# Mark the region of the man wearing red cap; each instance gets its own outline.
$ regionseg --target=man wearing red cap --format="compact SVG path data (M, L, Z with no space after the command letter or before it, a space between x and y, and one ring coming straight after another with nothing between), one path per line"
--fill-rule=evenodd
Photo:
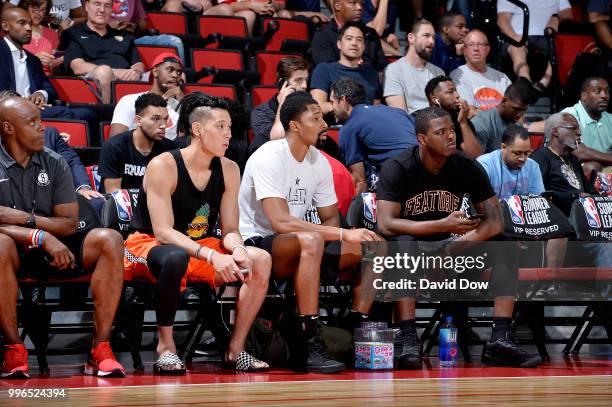
M166 125L166 133L165 137L169 139L175 139L177 136L176 124L179 116L177 112L178 105L184 96L182 89L183 79L183 65L181 59L175 54L168 52L161 53L155 58L151 72L153 76L152 88L147 92L138 93L126 95L120 99L116 106L111 123L110 137L136 128L135 117L135 102L138 97L144 93L153 93L161 96L167 101L168 117L168 121Z

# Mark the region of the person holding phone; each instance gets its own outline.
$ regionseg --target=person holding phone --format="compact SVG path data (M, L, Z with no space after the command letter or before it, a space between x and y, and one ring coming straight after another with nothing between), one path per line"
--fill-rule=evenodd
M484 170L474 160L456 152L456 137L453 123L449 113L440 107L433 106L415 112L415 130L417 134L418 145L386 161L382 166L377 192L377 225L381 233L391 241L441 241L454 238L455 242L475 242L495 239L503 232L503 220L499 202ZM517 269L507 265L512 259L490 259L492 267L491 288L494 298L493 328L490 341L486 342L483 350L482 363L501 366L533 367L541 363L541 358L527 353L518 346L510 330L517 286ZM400 330L395 339L396 364L398 368L419 369L421 365L422 348L417 334L415 322L415 299L413 294L397 302L397 307ZM475 219L468 219L465 212L460 210L465 193L469 194L477 214ZM372 303L363 302L354 306L354 310L367 313Z
M63 62L63 52L56 55L59 44L59 36L56 31L43 25L43 21L49 14L51 7L51 2L46 0L24 0L19 3L19 6L28 12L31 18L32 38L31 42L22 47L39 58L42 63L45 74L50 76Z
M280 60L277 66L277 81L278 93L268 101L256 107L251 113L250 122L254 135L254 139L249 148L249 155L256 151L259 147L269 140L273 140L285 137L285 131L280 119L280 110L287 96L297 91L304 91L307 89L309 76L309 65L307 61L300 57L288 57Z

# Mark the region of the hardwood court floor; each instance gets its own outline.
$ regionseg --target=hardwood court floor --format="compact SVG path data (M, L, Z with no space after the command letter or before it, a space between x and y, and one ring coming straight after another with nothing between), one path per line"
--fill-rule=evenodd
M482 368L479 363L452 369L441 369L427 365L421 371L385 372L350 371L337 375L299 374L280 369L258 374L235 374L211 364L195 363L186 377L161 377L150 374L132 374L122 379L104 379L80 376L78 366L52 366L51 378L34 377L27 381L12 381L0 380L0 406L63 405L104 407L109 406L151 407L162 406L243 406L378 406L496 406L500 405L527 406L612 406L612 359L608 357L585 357L578 359L558 358L535 369ZM7 390L9 389L67 387L67 399L10 399Z

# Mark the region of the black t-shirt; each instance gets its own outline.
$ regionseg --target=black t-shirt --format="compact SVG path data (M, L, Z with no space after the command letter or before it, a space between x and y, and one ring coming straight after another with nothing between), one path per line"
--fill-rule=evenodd
M446 217L451 213L461 208L463 196L468 192L473 203L477 204L495 196L484 169L474 160L459 153L451 155L438 175L430 173L424 168L419 155L419 146L405 150L397 156L389 159L382 165L377 192L377 200L384 200L401 203L400 217L407 220L418 221L438 220ZM450 233L444 233L418 238L422 240L442 240L450 237Z
M133 144L133 134L134 130L130 130L113 137L112 137L103 145L99 164L98 173L101 178L101 188L104 189L103 184L104 179L109 178L121 178L121 189L135 188L139 188L147 166L152 159L163 152L170 151L177 148L175 142L165 138L160 141L155 143L151 152L146 156L140 153Z
M68 44L64 58L64 66L68 71L70 68L70 64L73 60L81 58L86 62L98 65L106 65L116 69L127 69L136 63L140 62L140 58L135 44L133 35L126 31L116 30L108 26L106 35L102 36L90 29L85 22L74 26L66 30L66 38L69 38Z
M571 155L560 157L555 154L548 148L543 147L536 150L530 157L538 163L541 171L545 190L552 192L553 199L553 203L569 217L571 206L574 200L578 198L581 192L591 192L590 187L586 182L580 163L575 157Z

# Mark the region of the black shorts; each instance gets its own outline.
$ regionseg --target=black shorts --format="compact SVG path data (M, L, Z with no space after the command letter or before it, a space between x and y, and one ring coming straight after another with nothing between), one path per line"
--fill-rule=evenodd
M54 277L71 276L86 274L82 267L83 253L83 245L87 234L94 229L90 229L67 236L58 238L73 254L75 257L76 268L72 269L59 270L49 264L52 260L51 256L49 255L41 248L26 249L22 246L18 245L18 250L20 265L18 272L21 275L26 275L39 276L45 273Z
M325 243L321 266L321 280L336 280L339 275L339 266L341 255L341 241L329 241ZM245 245L257 247L262 249L271 254L272 254L272 248L273 242L278 235L279 234L274 234L263 237L257 236L245 240Z

